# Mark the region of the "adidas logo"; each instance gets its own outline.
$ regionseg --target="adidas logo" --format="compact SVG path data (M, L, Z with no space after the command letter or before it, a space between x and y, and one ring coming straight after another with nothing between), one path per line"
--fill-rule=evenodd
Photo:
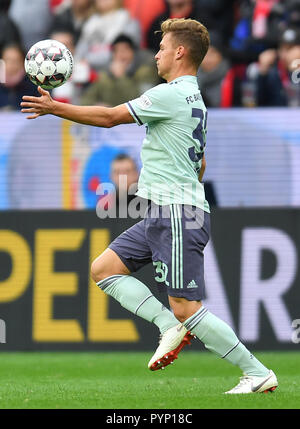
M187 286L187 288L198 288L198 286L194 280L192 280Z

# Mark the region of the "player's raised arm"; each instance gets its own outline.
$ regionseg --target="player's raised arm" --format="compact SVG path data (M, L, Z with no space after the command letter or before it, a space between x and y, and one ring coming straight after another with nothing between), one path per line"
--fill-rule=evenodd
M109 128L120 124L133 123L135 122L128 110L125 104L110 108L99 106L77 106L60 102L53 100L48 91L47 91L38 86L38 90L41 95L40 97L27 96L23 96L23 101L21 104L22 112L29 114L28 119L35 119L40 116L50 114L82 124Z

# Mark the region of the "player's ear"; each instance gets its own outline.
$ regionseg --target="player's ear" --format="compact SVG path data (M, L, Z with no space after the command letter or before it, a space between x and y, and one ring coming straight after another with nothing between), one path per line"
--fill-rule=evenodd
M185 47L180 45L180 46L177 47L176 55L176 59L181 59L183 56L185 52Z

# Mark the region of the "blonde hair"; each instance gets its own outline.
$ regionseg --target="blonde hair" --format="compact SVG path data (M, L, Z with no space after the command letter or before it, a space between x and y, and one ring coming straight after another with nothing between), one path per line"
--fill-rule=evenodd
M188 48L189 52L189 56L192 63L198 68L202 62L208 50L210 42L209 34L207 28L197 20L181 18L176 18L172 19L169 19L161 23L161 28L162 38L166 33L171 33L176 43L178 43Z

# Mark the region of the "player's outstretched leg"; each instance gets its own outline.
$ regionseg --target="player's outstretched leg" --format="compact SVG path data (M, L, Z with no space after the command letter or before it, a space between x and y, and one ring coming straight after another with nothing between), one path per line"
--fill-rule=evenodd
M186 332L186 330L175 317L161 302L156 299L147 286L137 279L129 275L112 275L98 282L97 285L107 294L111 296L115 299L125 308L134 314L148 321L157 325L162 335L169 331L173 328L177 329L178 325Z
M122 306L136 315L148 321L157 325L161 333L161 342L153 357L147 367L151 370L162 369L174 360L183 347L188 343L191 336L186 329L164 305L153 296L148 287L134 277L127 275L112 275L96 283L103 291L117 300ZM167 339L168 347L164 347ZM169 352L169 356L165 356Z
M224 359L237 366L242 370L244 374L237 386L227 392L231 394L248 393L256 393L274 391L278 385L277 379L273 371L268 369L257 359L249 351L239 340L232 329L223 321L211 313L202 305L201 308L183 323L187 330L193 332L204 344L207 349L217 354Z
M108 249L101 259L98 258L92 265L92 276L97 285L106 293L114 298L125 308L134 314L139 316L144 319L157 325L161 333L161 338L168 338L172 345L171 349L165 350L161 348L162 341L156 352L156 356L163 358L167 351L173 352L170 359L174 360L179 352L184 346L188 340L189 336L186 329L176 318L173 313L166 308L162 303L155 298L147 286L135 278L129 275L129 271L118 257L112 250ZM147 366L152 370L160 369L163 365L154 362Z

